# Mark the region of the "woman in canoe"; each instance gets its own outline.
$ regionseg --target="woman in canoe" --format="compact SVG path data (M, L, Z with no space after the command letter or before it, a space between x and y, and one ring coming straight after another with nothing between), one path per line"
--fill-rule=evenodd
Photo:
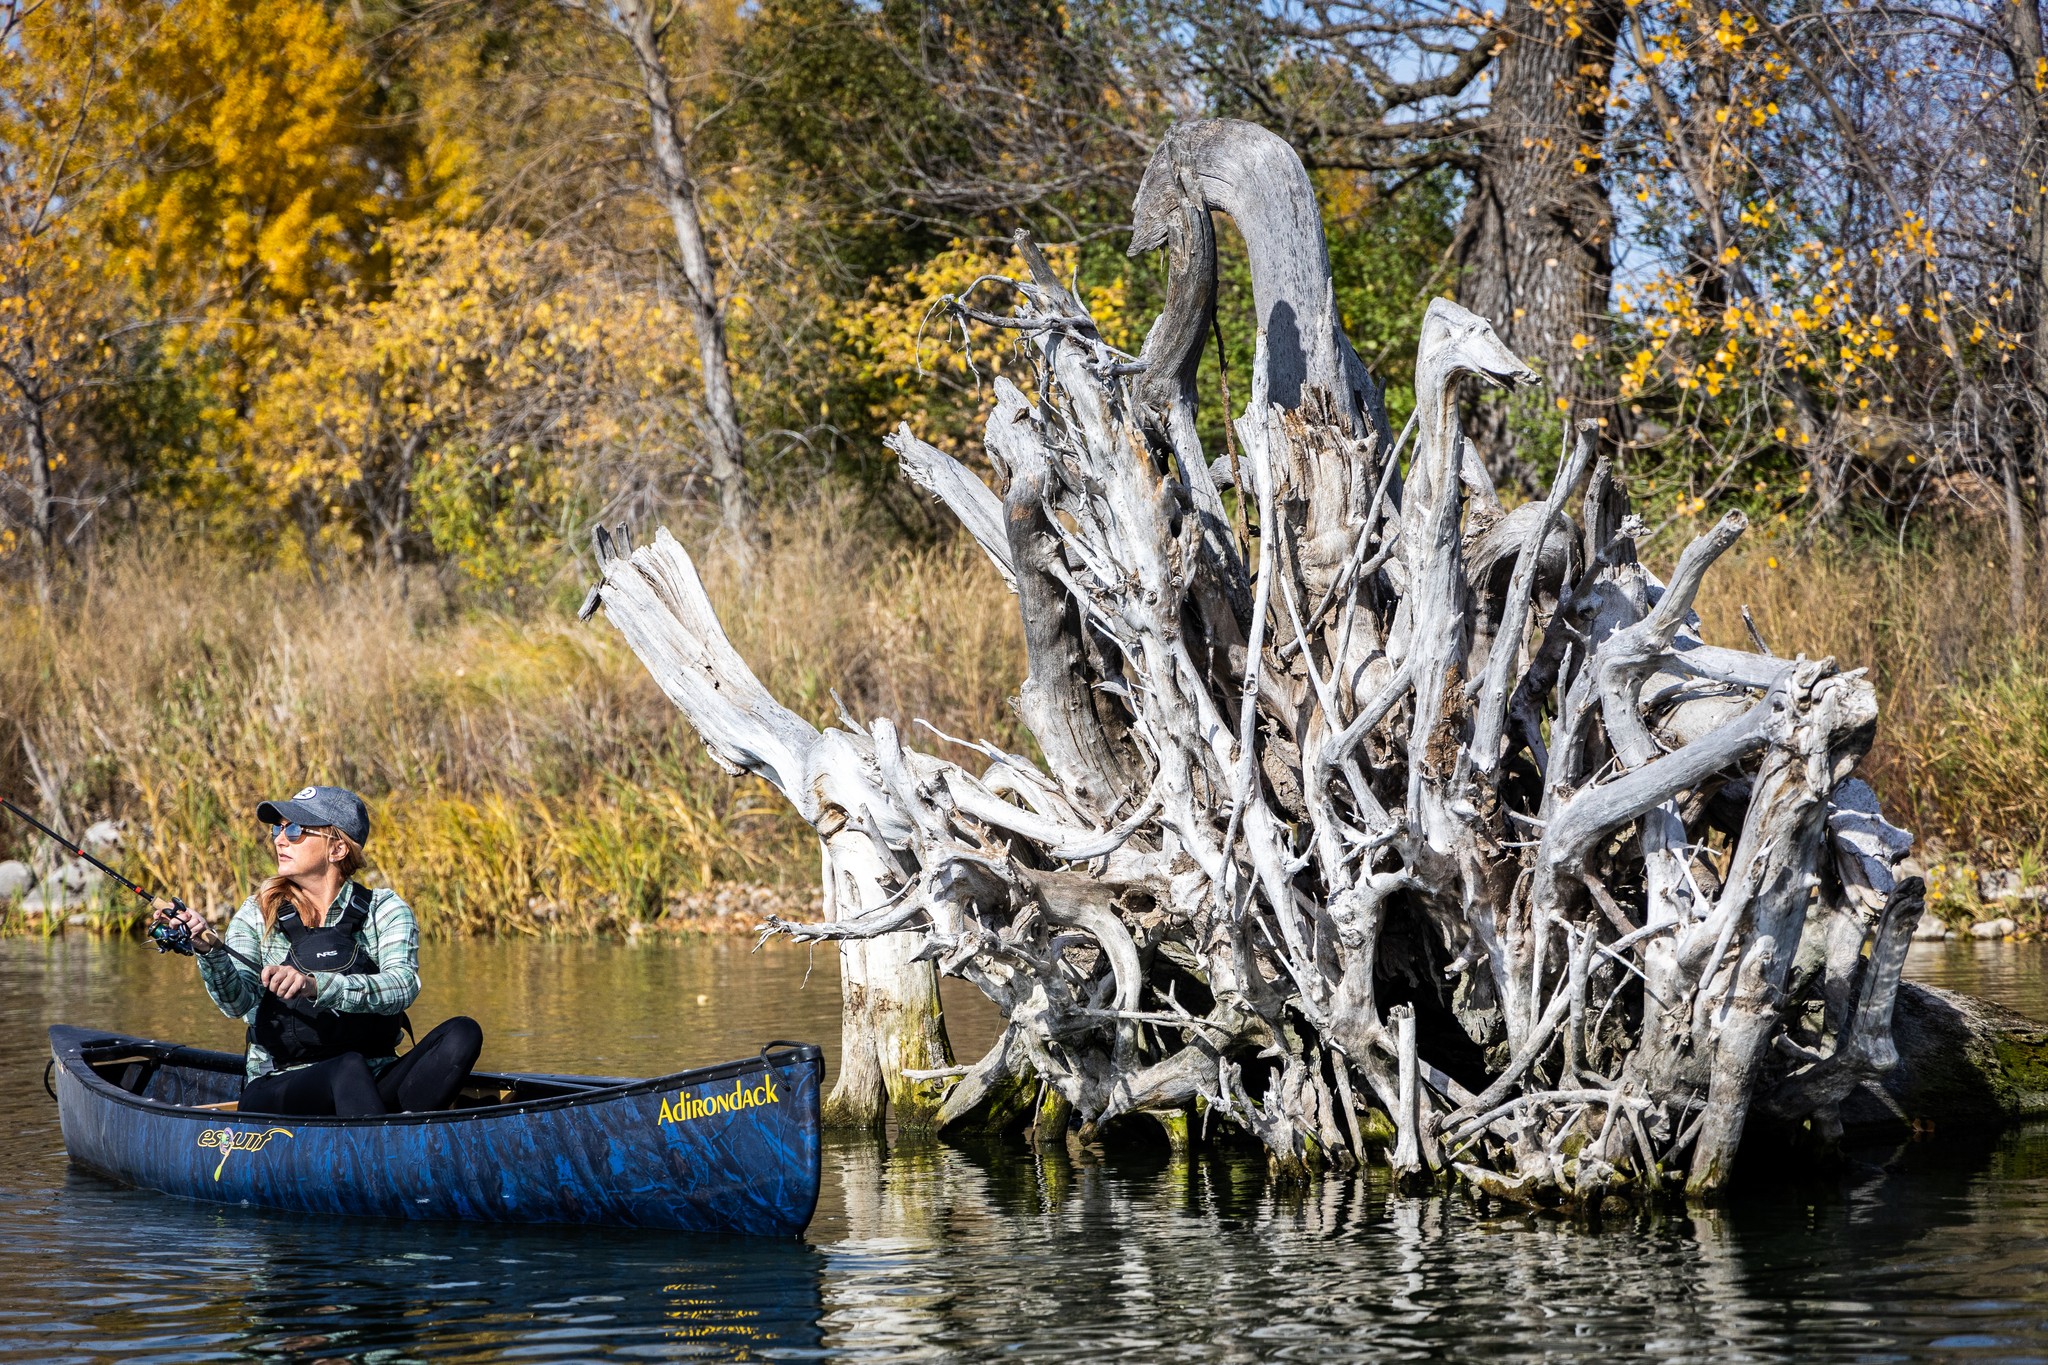
M256 813L271 829L278 870L235 912L225 940L246 962L221 949L222 941L195 910L177 916L191 934L203 985L223 1013L248 1024L247 1068L238 1111L263 1114L359 1117L445 1109L466 1081L482 1047L481 1029L471 1018L454 1017L427 1033L402 1057L395 1055L407 1008L419 994L417 925L410 907L390 889L371 890L350 879L361 863L369 831L368 810L353 791L310 785L286 801L264 802Z

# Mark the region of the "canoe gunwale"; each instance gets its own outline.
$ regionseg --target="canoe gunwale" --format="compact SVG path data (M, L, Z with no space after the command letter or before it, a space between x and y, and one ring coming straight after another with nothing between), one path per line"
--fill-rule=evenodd
M584 1077L550 1073L478 1073L479 1077L542 1083L600 1082L588 1089L565 1094L448 1110L396 1113L372 1117L287 1115L298 1125L326 1128L370 1128L395 1125L456 1124L610 1103L792 1065L817 1064L822 1074L823 1052L817 1045L777 1041L768 1043L752 1057L646 1078ZM219 1071L221 1058L234 1062L231 1075L242 1071L238 1055L69 1025L52 1025L47 1032L57 1065L95 1096L155 1116L194 1119L213 1125L227 1119L279 1117L250 1111L247 1116L192 1106L174 1105L133 1093L99 1075L85 1054L99 1050L159 1053L158 1064Z

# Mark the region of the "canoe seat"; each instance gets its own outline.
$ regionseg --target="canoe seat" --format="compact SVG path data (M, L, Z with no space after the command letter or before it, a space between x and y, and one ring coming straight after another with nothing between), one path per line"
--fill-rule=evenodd
M238 1108L238 1101L232 1100L215 1103L190 1106L196 1109L221 1112L235 1112Z
M95 1059L91 1062L92 1070L104 1080L132 1094L142 1095L162 1064L160 1057L146 1054L128 1054Z
M487 1107L510 1103L519 1097L519 1091L514 1087L485 1084L470 1084L461 1090L449 1108L468 1108Z

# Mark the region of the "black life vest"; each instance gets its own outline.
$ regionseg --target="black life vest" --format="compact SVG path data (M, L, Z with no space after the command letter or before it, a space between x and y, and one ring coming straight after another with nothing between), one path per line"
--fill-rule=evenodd
M406 1016L316 1008L309 999L284 1000L265 991L248 1032L249 1041L265 1048L280 1069L356 1052L369 1059L394 1055L401 1033L410 1031ZM280 912L275 926L289 941L287 961L300 971L364 975L375 974L380 966L362 951L355 937L367 920L372 894L360 884L352 883L347 908L319 928L306 927L294 909Z

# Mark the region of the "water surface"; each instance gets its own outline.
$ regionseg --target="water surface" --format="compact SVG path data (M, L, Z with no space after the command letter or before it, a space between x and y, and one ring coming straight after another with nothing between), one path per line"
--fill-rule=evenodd
M675 1359L1361 1360L2048 1361L2048 1129L1970 1145L1951 1136L1867 1155L1839 1177L1739 1200L1723 1210L1585 1225L1479 1215L1460 1197L1398 1198L1376 1180L1327 1180L1305 1191L1274 1188L1254 1162L971 1157L935 1144L832 1144L818 1219L802 1243L614 1231L391 1224L217 1208L124 1189L67 1168L54 1112L40 1085L46 1025L62 1020L234 1048L237 1028L210 1009L187 962L159 958L143 945L72 940L0 944L0 1361L421 1361ZM771 1036L837 1042L835 955L722 941L636 944L429 944L420 1027L460 1010L483 1022L494 1068L650 1074L751 1052ZM2043 945L1916 946L1908 970L2048 1018ZM952 1031L964 1055L987 1044L994 1020L978 1000L951 998Z

